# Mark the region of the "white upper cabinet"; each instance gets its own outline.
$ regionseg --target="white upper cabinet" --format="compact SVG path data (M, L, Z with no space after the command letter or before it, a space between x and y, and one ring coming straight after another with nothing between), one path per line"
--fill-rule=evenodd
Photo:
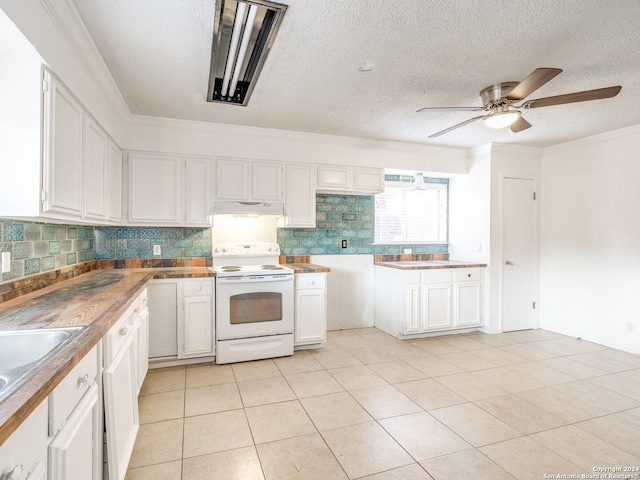
M308 164L286 164L285 171L284 217L282 217L280 226L292 228L315 228L316 224L316 166Z
M384 191L384 170L378 168L354 167L353 176L354 186L353 184L354 190L370 193L378 193Z
M216 160L216 191L215 196L216 200L237 201L279 202L283 200L283 167L282 163L220 158Z
M321 165L317 167L318 181L317 186L319 190L338 191L349 191L353 189L353 168L348 166L335 166Z
M210 218L212 206L211 180L212 160L206 157L187 157L154 153L130 152L128 156L128 222L132 225L177 226L191 225L196 226L210 226Z
M42 212L54 217L81 219L83 211L82 205L83 197L83 135L84 113L81 105L66 88L45 71L44 93L43 156L43 199Z
M211 159L205 158L187 157L185 160L185 216L184 223L187 225L209 225L212 205L212 163Z
M169 155L138 153L131 153L128 160L129 182L129 215L128 219L130 224L172 225L177 226L182 225L182 181L183 161L182 157Z
M108 177L106 169L107 165L107 156L109 149L109 140L105 131L89 116L85 116L84 141L84 209L83 218L101 221L105 221L107 216L106 205L106 190Z
M384 169L379 168L359 167L332 165L318 165L318 178L317 187L319 192L324 193L336 193L367 194L378 193L384 191Z

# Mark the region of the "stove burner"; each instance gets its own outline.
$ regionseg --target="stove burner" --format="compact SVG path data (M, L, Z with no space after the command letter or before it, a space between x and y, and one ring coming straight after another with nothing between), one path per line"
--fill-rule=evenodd
M263 270L276 270L283 269L282 267L275 265L262 265L261 268Z
M241 267L237 266L226 266L222 267L222 269L223 272L236 272L241 270Z

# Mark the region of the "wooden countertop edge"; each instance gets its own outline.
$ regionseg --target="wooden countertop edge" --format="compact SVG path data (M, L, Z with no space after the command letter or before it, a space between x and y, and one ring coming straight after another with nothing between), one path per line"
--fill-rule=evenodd
M325 273L330 272L330 268L308 263L289 263L280 265L293 269L295 274L308 273Z
M431 265L429 261L415 262L421 265L406 265L407 262L392 262L375 262L374 265L403 270L415 270L438 269L468 268L480 268L487 267L487 264L467 262L443 263L446 261L435 261Z

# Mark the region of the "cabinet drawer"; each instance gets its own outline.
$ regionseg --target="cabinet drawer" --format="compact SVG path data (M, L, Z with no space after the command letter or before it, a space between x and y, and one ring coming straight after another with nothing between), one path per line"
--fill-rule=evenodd
M213 283L210 281L184 281L183 284L183 296L204 296L212 295L213 291Z
M295 275L295 286L296 290L313 289L322 289L326 288L326 273L317 273L313 274L311 273L309 274L299 274Z
M451 283L451 269L445 268L447 269L428 269L421 271L421 283L425 284L436 283Z
M104 338L104 364L105 368L109 367L119 352L125 345L130 336L133 334L133 326L132 322L135 310L139 308L137 300L129 308L126 312L111 328Z
M483 269L481 268L455 268L454 271L454 282L471 281L480 281L482 277Z
M49 432L50 436L55 435L74 409L83 396L96 381L97 375L99 370L98 357L98 348L96 344L60 383L49 396Z

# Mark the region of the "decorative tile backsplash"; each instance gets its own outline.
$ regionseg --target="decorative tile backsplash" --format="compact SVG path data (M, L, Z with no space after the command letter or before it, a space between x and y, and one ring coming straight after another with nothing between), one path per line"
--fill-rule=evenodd
M102 260L154 259L162 259L192 257L211 257L212 253L211 228L152 227L95 227L95 259ZM157 255L152 254L154 245L160 246L161 254Z
M448 246L444 244L416 245L373 245L374 233L374 196L344 195L333 195L317 194L316 199L316 229L303 228L295 229L282 228L278 229L277 240L283 256L307 255L362 254L401 254L406 249L411 249L413 253L448 253ZM341 247L346 240L346 248Z
M56 270L64 267L92 260L94 253L94 236L93 227L69 225L55 225L32 222L9 220L0 218L0 252L11 252L11 270L2 274L1 282L4 282L39 273Z

